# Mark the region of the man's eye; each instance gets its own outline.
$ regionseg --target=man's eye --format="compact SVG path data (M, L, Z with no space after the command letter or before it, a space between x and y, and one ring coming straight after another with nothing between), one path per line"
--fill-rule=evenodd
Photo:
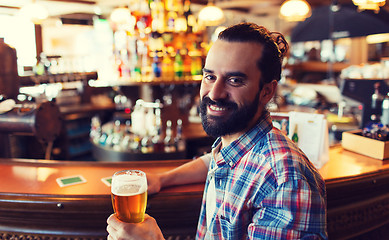
M235 77L230 77L228 80L228 81L231 85L238 86L243 84L244 83L243 79Z
M211 81L215 80L217 78L214 76L209 74L205 74L203 77L204 80Z

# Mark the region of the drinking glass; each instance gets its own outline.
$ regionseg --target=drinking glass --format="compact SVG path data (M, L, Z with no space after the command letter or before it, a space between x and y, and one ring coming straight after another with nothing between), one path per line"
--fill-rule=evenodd
M138 223L143 221L147 203L147 183L146 174L139 170L122 170L114 174L112 178L111 191L112 202L113 208L116 214L118 219L125 222L134 223Z

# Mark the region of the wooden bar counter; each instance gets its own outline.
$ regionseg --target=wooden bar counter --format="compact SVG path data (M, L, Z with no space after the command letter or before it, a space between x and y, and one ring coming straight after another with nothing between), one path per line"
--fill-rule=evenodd
M111 176L114 172L124 169L139 169L151 173L169 170L184 163L189 160L133 162L82 162L39 160L9 159L0 159L0 239L106 239L106 219L113 211L111 205L110 188L101 181L102 178ZM326 181L328 201L328 229L330 239L348 239L362 236L368 239L384 239L388 236L389 216L389 162L374 159L344 150L339 146L330 148L330 161L319 170ZM147 213L156 218L166 236L193 236L196 230L197 220L200 209L203 188L203 184L196 184L168 188L155 195L149 197ZM61 188L56 182L56 178L76 175L80 174L86 179L86 183Z

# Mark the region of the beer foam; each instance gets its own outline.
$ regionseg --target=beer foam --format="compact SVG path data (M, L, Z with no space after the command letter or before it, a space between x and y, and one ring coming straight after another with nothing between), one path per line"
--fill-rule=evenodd
M147 191L147 182L137 176L126 175L122 175L120 176L116 176L113 180L111 187L111 190L113 194L120 196L131 196L140 194Z

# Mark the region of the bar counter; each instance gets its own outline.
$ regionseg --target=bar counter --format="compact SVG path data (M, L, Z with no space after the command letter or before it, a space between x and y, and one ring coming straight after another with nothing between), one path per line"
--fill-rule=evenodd
M0 239L106 239L106 218L113 212L110 197L110 188L101 181L102 178L111 176L114 172L124 169L140 169L149 173L165 171L185 163L190 160L131 162L83 162L40 160L12 159L0 159ZM347 239L359 236L368 237L367 239L383 239L388 236L389 222L389 161L377 160L345 150L340 145L330 148L330 160L319 170L326 182L328 203L328 229L330 239ZM203 184L195 184L167 188L155 195L149 196L147 213L156 218L166 236L193 236L196 230L197 220L200 208L203 188ZM86 183L60 188L55 179L61 177L80 175L87 179Z

